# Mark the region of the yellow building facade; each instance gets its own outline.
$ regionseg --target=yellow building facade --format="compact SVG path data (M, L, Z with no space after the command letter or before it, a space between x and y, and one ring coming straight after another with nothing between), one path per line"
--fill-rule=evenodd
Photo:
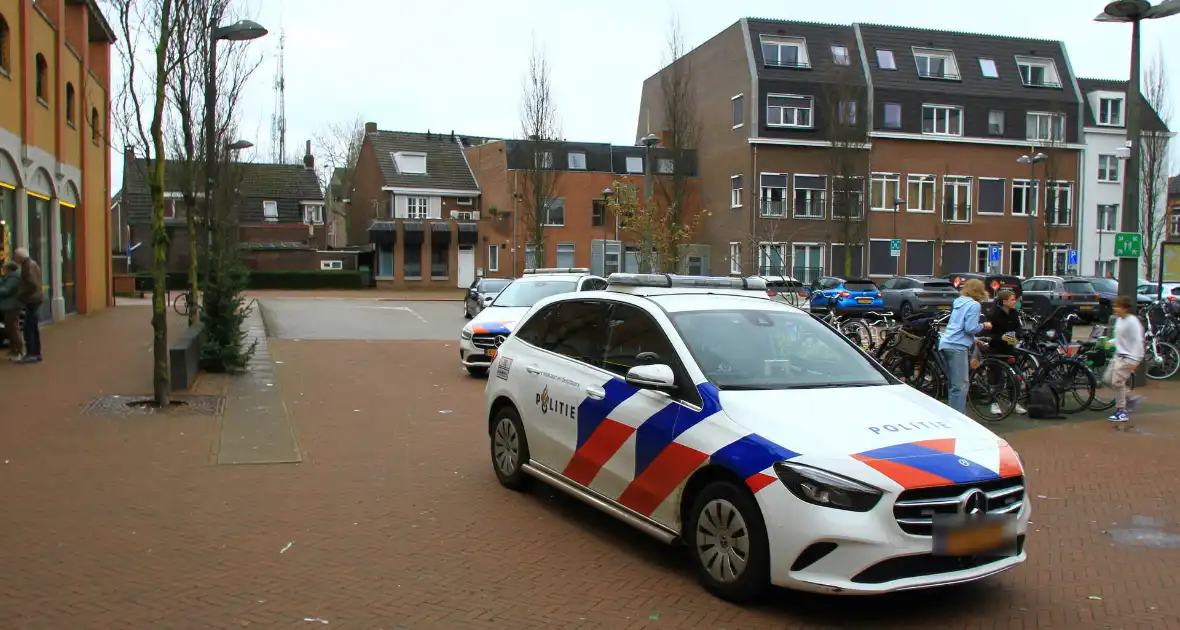
M88 313L112 304L110 256L110 66L114 34L94 0L0 0L0 259L7 260L14 249L24 246L43 268L46 298L41 320L59 320L72 313Z

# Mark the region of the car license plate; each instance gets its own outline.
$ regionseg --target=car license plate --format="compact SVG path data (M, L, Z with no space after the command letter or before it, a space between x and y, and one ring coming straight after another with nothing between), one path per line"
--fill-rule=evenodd
M872 298L859 298L858 297L857 302L861 304L871 304L872 302Z
M499 350L495 348L491 348L489 349L488 349L487 353L489 357L494 359L497 355L498 351Z
M940 310L949 310L953 307L950 305L939 305L938 308Z
M1092 306L1084 305L1083 306L1079 306L1079 310L1092 310Z
M1013 515L985 515L987 516L969 518L953 517L935 522L933 534L933 555L950 556L1007 555L1014 553L1015 538L1014 531L1015 520Z

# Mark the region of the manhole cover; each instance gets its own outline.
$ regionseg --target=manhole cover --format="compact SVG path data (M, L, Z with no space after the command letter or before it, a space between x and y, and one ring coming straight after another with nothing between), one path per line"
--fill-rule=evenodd
M171 409L161 409L156 406L152 396L121 396L115 395L99 397L90 402L83 411L85 415L114 416L155 415L198 415L213 416L221 412L224 399L218 396L173 396Z

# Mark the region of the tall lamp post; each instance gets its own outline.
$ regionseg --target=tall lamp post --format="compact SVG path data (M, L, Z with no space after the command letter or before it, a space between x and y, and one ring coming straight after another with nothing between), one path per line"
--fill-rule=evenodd
M1126 121L1127 147L1130 153L1126 162L1123 195L1123 214L1120 228L1123 233L1139 233L1140 197L1139 182L1140 178L1141 130L1139 110L1141 97L1140 54L1140 21L1147 19L1159 19L1180 13L1180 0L1165 0L1154 7L1146 0L1117 0L1106 5L1103 12L1094 18L1096 22L1119 22L1132 24L1130 71L1126 101ZM1138 258L1119 258L1118 294L1131 299L1132 309L1136 304L1136 292L1139 276L1140 262Z
M613 189L607 187L602 192L604 200L604 221L606 212L609 208L609 202L614 193ZM611 212L614 216L614 222L615 226L614 231L614 240L618 241L619 225L618 212Z
M1035 276L1035 266L1036 213L1039 194L1039 185L1035 176L1035 167L1037 163L1045 162L1048 158L1044 153L1037 152L1033 155L1030 150L1030 154L1022 155L1016 161L1021 164L1028 164L1030 169L1031 207L1026 207L1025 211L1028 217L1027 222L1027 241L1023 259L1023 270L1026 279Z
M651 152L653 147L660 142L660 137L650 133L641 139L641 143L644 147L645 151L644 156L644 213L648 211L647 204L651 202L653 193L652 188L652 175ZM645 240L644 246L649 246L651 239L650 228L651 222L650 217L643 222L645 232L644 236ZM649 261L647 270L641 270L642 273L650 273L656 271L650 268L651 252L647 252L641 259Z

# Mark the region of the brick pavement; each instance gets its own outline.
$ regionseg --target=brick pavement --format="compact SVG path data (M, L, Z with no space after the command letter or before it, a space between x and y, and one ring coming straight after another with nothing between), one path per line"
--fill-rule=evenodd
M542 489L522 495L500 489L490 468L481 410L483 382L464 376L456 362L453 342L272 341L271 352L306 460L301 465L215 466L209 458L217 427L210 418L83 418L77 412L95 393L141 393L148 383L147 325L120 308L46 330L47 362L24 373L0 365L0 460L0 497L0 628L321 628L315 618L330 620L330 628L995 628L1180 628L1180 550L1114 545L1108 533L1140 516L1161 518L1173 529L1180 517L1175 485L1177 428L1164 412L1140 417L1140 433L1115 433L1100 423L1073 423L1009 435L1029 466L1035 510L1029 563L997 578L959 588L858 601L778 591L767 604L744 609L718 601L701 591L678 554L562 495ZM1174 386L1147 390L1158 402L1180 398ZM33 387L33 370L69 387Z

